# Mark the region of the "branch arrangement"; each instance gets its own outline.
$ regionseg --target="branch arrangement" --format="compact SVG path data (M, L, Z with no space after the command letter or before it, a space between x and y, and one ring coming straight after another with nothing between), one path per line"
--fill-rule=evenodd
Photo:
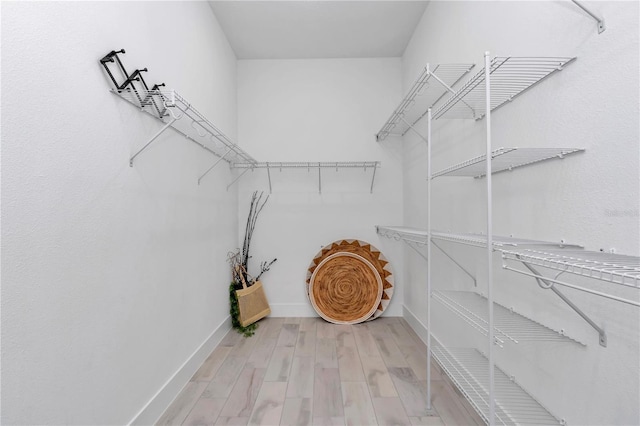
M261 277L263 273L269 271L271 266L277 259L267 262L262 262L260 266L260 271L254 279L248 272L248 265L250 257L250 245L253 234L259 213L261 212L268 200L269 196L263 197L264 193L261 192L259 195L257 191L252 194L249 212L245 229L245 233L242 250L238 250L234 252L229 253L228 260L231 265L234 283L237 289L242 288L242 281L246 282L249 287L251 285Z

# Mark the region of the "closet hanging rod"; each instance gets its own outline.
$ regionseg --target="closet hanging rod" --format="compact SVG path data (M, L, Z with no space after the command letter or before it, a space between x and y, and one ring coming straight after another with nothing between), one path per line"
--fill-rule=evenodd
M237 178L239 179L247 170L262 169L266 169L268 180L270 193L272 193L272 188L271 169L279 170L286 169L308 169L306 171L317 170L318 174L318 193L322 193L322 169L334 169L337 171L341 169L361 169L365 172L369 169L373 169L370 188L370 193L373 193L373 189L377 168L382 164L378 161L355 161L351 162L281 162L231 163L230 165L232 169L242 169L245 171Z

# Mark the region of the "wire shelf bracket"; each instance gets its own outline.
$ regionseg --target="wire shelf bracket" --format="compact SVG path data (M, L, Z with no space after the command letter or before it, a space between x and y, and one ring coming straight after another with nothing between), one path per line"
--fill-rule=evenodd
M557 159L562 159L568 155L580 152L584 152L584 148L500 148L493 151L491 157L491 169L493 174L502 172L548 160ZM432 175L432 179L443 176L468 177L481 178L486 176L486 155L481 155L458 164L439 171Z
M440 107L433 113L433 119L447 118L470 119L479 120L486 116L488 111L494 111L512 100L556 72L561 70L576 59L575 57L495 57L479 72L469 80L454 94L442 103ZM485 81L490 75L491 91L488 98L485 88Z
M591 11L591 10L577 0L571 0L572 2L590 16L596 21L598 33L600 34L606 30L606 27L604 18Z
M427 110L445 96L447 92L455 93L452 87L471 71L475 64L440 64L431 69L428 63L400 103L376 135L376 140L381 141L390 135L404 135L410 127L415 125L427 114ZM398 131L392 134L394 130Z
M396 241L400 240L404 242L414 250L421 257L428 263L428 259L423 253L419 251L418 247L425 247L428 240L428 232L414 228L381 226L376 226L376 231L378 235L396 240ZM431 244L444 254L449 259L465 274L472 280L474 287L477 286L477 282L476 277L463 266L452 256L434 241L431 238Z

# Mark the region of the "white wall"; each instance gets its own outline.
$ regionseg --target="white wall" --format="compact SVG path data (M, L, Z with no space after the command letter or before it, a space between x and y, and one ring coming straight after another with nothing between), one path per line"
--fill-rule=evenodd
M271 172L273 192L259 219L252 241L253 271L257 271L261 261L279 258L271 270L262 277L273 312L275 316L315 315L305 292L306 273L311 261L322 246L344 238L363 239L382 250L395 266L400 266L398 249L379 240L374 227L378 224L398 223L402 218L402 182L400 147L377 145L374 136L399 100L401 79L400 60L396 59L244 60L238 62L238 79L239 137L245 147L260 161L382 161L382 166L376 173L373 194L369 193L372 171L354 170L323 170L322 175L322 194L318 193L318 170L275 170ZM246 174L239 182L239 237L242 241L251 193L255 190L269 192L267 173L263 169ZM402 291L401 269L394 268L394 277L398 285L386 315L401 315Z
M160 128L160 123L110 93L111 84L97 60L113 49L126 48L123 60L129 71L148 66L147 83L164 82L177 90L229 135L236 137L236 60L206 2L2 2L2 424L127 424L160 391L136 421L153 423L215 343L216 332L228 329L228 271L226 252L237 245L237 192L224 190L232 177L223 166L197 186L197 178L216 158L168 130L129 167L128 158Z
M578 56L577 61L493 114L493 147L583 147L587 152L562 160L549 162L494 176L494 234L582 244L589 250L616 248L616 252L638 256L640 251L638 210L639 204L639 129L638 2L587 2L589 6L606 18L607 31L598 36L595 21L570 2L436 2L431 2L403 57L404 88L408 88L425 64L475 62L479 72L485 50L496 56ZM596 332L548 291L540 290L533 280L501 269L499 255L494 255L495 299L553 328L564 330L588 346L525 343L496 350L496 361L555 414L571 424L638 424L640 420L639 337L640 309L571 290L561 289L608 332L608 348L599 347ZM485 179L441 178L433 182L433 229L485 233ZM472 122L441 120L434 123L433 166L435 171L484 153L486 121ZM426 226L426 146L414 135L404 137L404 225L422 227ZM414 316L426 322L425 262L407 251L405 303ZM453 345L464 345L480 336L454 316L445 318L434 301L434 314L440 315L432 327L439 337ZM470 281L434 249L434 280L436 289L471 289ZM479 288L486 290L485 250L442 244L479 278ZM638 299L638 291L564 275L562 279ZM419 126L426 130L425 120Z

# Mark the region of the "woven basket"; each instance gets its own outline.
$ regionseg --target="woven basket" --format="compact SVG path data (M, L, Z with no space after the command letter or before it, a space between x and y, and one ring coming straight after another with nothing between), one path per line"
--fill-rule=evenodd
M315 269L310 279L308 291L311 303L318 314L327 321L338 324L356 324L370 318L379 306L383 291L382 280L375 267L363 257L353 253L345 252L339 252L326 257Z
M239 314L239 322L244 327L254 323L270 314L271 312L262 284L259 280L254 282L251 286L248 286L240 273L243 289L236 290L236 294L238 302Z
M307 293L309 296L309 283L313 274L323 260L336 253L347 252L356 254L362 257L371 263L375 268L382 280L383 290L382 296L379 304L372 316L365 320L372 320L383 314L390 302L394 289L394 282L390 264L382 253L375 247L365 241L346 239L336 241L322 248L314 257L308 270L307 277Z

